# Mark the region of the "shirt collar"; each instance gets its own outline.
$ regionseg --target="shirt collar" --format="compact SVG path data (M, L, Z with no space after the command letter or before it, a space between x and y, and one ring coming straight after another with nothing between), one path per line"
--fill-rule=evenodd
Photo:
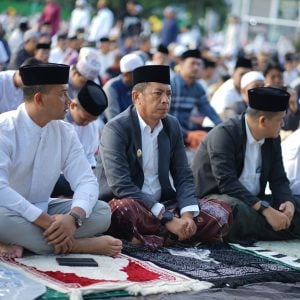
M137 111L138 119L139 119L139 123L141 131L141 132L145 132L145 130L148 130L148 132L151 132L151 130L150 126L145 123L145 122L139 114ZM159 133L162 129L163 127L161 119L158 124L156 126L152 132L153 133Z
M48 124L47 124L43 127L41 127L32 120L27 111L25 105L25 103L22 103L19 107L20 111L21 111L24 117L25 122L27 126L30 126L31 133L38 133L38 134L44 131Z
M247 142L249 145L257 143L257 144L261 146L264 143L265 139L262 139L258 141L254 138L249 128L247 121L247 116L245 116L245 122L246 132L247 138Z

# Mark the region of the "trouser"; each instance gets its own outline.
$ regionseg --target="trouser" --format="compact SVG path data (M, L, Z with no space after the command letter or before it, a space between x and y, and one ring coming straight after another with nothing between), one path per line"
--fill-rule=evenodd
M47 243L43 236L43 229L28 221L21 216L6 208L0 206L0 241L7 244L13 244L21 246L28 250L38 254L46 254L53 253L53 246L48 244ZM111 221L111 212L110 208L106 202L100 201L98 200L89 218L85 219L82 226L76 230L74 237L75 239L92 237L95 236L100 235L108 229ZM72 200L53 199L49 204L48 211L48 215L61 214L67 214L71 208Z
M263 240L285 240L289 239L300 238L300 203L299 199L296 200L295 211L291 226L288 230L274 231L270 225L266 220L264 216L257 212L239 199L233 198L227 195L212 194L205 197L205 199L214 199L216 198L227 203L232 207L233 213L233 224L228 234L224 239L230 242L248 241ZM268 201L273 207L273 202L272 197L267 196L264 200Z

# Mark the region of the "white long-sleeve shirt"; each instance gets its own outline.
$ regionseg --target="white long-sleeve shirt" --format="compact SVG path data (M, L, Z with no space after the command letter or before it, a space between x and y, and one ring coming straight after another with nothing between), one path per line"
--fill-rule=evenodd
M90 29L88 39L90 41L98 41L103 37L108 37L112 28L114 20L114 16L112 12L109 8L104 8L100 9L95 17L93 17L90 27Z
M68 35L68 37L73 37L75 34L76 36L76 31L81 28L85 29L89 27L91 16L90 11L88 7L84 8L76 8L72 11L70 19Z
M290 187L294 195L300 195L300 139L300 129L298 129L285 139L281 144L282 148L282 155L284 167L288 178L290 182Z
M162 121L154 128L153 132L151 132L151 128L145 122L138 113L139 122L141 131L142 143L142 149L140 149L143 159L143 163L144 181L141 191L152 196L157 202L161 196L161 186L159 181L158 166L158 143L157 139L160 132L163 128ZM192 212L195 218L199 213L199 209L198 205L190 205L182 208L180 211L181 216L184 212ZM160 213L165 211L165 206L161 203L158 202L152 206L151 211L157 218ZM172 177L169 178L172 180Z
M90 214L98 198L98 184L96 179L92 172L76 133L71 125L63 121L57 120L50 122L42 128L32 121L27 112L23 103L17 109L0 115L0 206L5 207L16 212L29 221L32 222L38 218L43 211L47 211L49 198L54 186L60 175L61 170L75 192L74 193L72 207L81 207L86 213L87 218Z
M82 145L87 159L91 167L95 167L96 165L95 153L97 152L99 146L99 142L100 124L98 120L93 121L88 124L84 126L80 126L75 123L70 113L67 113L66 118L65 116L65 121L73 125L74 128Z
M230 78L221 85L214 94L210 102L210 104L215 110L219 115L223 115L222 117L223 121L235 116L236 114L234 110L235 106L236 103L243 100L242 95L238 92L234 86L234 83L232 78ZM206 117L203 122L203 126L208 127L212 127L215 125Z
M0 72L0 113L6 112L11 110L15 110L23 101L23 91L21 88L17 88L14 84L13 79L13 77L16 71L14 70L6 70L8 71L4 71Z

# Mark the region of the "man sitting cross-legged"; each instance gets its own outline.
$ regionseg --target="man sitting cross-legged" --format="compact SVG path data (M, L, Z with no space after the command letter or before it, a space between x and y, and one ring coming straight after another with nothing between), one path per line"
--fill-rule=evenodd
M21 257L23 248L38 254L59 253L87 253L113 256L120 253L123 242L110 236L99 236L109 228L111 217L111 211L108 205L102 201L97 201L98 195L98 185L76 134L72 126L62 121L70 101L67 91L68 85L69 66L53 64L39 64L20 67L20 73L24 86L24 103L19 106L17 110L1 114L0 119L0 229L0 256L11 257ZM75 192L72 200L52 199L48 200L61 170Z
M102 132L100 144L100 156L97 163L96 172L100 185L100 198L108 202L112 210L112 222L109 233L117 237L144 244L152 248L158 248L171 238L189 242L210 241L222 241L223 235L227 232L231 214L229 206L218 201L204 202L197 200L194 194L193 176L187 161L182 135L178 121L168 114L171 98L170 71L168 66L151 65L137 68L133 71L133 88L132 95L133 105L106 124Z
M196 187L196 193L199 197L212 198L217 197L231 205L234 213L234 221L230 231L226 238L230 241L277 240L300 238L300 201L293 198L283 166L279 133L284 121L285 112L288 106L290 95L283 90L269 87L258 87L248 90L249 106L243 116L230 119L211 130L197 151L193 164L193 169ZM272 195L266 195L265 191L268 182Z

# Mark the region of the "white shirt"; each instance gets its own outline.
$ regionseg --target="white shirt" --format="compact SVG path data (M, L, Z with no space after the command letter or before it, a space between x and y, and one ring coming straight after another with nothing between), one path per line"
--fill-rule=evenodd
M71 125L63 121L57 120L50 122L42 128L32 121L27 112L23 103L16 110L2 114L0 116L0 206L5 207L19 214L26 219L31 222L37 219L43 211L46 212L50 195L59 176L62 170L74 191L72 207L80 207L86 212L86 216L89 216L98 198L98 183L85 157L83 150L76 133Z
M16 109L23 101L23 91L21 88L17 88L14 84L13 79L13 77L16 71L14 70L6 70L8 71L4 71L0 72L0 113L1 113Z
M108 37L112 28L114 20L114 18L113 14L111 10L107 8L103 8L98 11L97 15L93 18L91 23L90 30L88 38L89 41L98 41L103 37Z
M300 129L298 129L283 141L281 146L282 150L282 155L284 167L288 178L290 182L290 187L294 195L300 195L300 139Z
M50 50L49 59L48 58L49 63L54 63L63 64L65 63L65 59L68 53L68 50L62 50L62 49L58 47L55 47Z
M105 54L104 55L101 51L99 54L100 66L100 71L99 73L100 77L105 75L108 68L111 67L114 62L116 53L112 51L109 52Z
M151 129L138 114L139 122L141 131L142 141L142 158L143 162L144 182L142 189L142 192L153 195L152 196L155 201L159 201L161 197L161 186L159 181L158 166L158 146L157 139L158 135L163 128L161 120L158 125L154 129L151 133Z
M159 134L163 127L161 120L151 133L150 127L144 121L138 113L139 124L141 129L142 145L142 157L143 163L144 181L141 191L151 195L155 201L159 201L161 197L161 186L159 181L158 166L158 145L157 138ZM158 202L152 206L151 211L157 218L160 213L165 211L164 205ZM180 212L181 216L184 212L193 212L195 218L199 213L199 207L196 205L192 205L184 207Z
M72 37L77 34L76 33L77 29L81 28L86 29L89 25L91 17L89 8L85 7L87 8L76 8L73 10L71 14L69 26L68 37Z
M19 28L16 28L10 35L8 39L8 43L12 54L16 53L20 48L23 43L24 35Z
M250 192L254 195L258 195L260 191L260 180L262 160L261 155L261 147L266 139L256 141L252 135L248 126L246 119L245 119L247 139L246 149L244 163L244 167L242 172L239 178L240 183Z
M243 100L242 95L238 92L234 86L233 80L234 79L230 78L219 87L214 94L210 102L211 105L219 115L224 115L222 116L223 122L231 117L235 116L235 112L234 109L236 102L241 101ZM203 126L211 127L215 125L206 117L203 122Z
M97 152L99 145L99 139L100 125L98 120L96 120L84 126L80 126L75 123L74 122L71 116L69 119L68 117L64 119L73 125L74 128L83 147L86 156L89 163L91 167L95 167L96 165L95 153Z

